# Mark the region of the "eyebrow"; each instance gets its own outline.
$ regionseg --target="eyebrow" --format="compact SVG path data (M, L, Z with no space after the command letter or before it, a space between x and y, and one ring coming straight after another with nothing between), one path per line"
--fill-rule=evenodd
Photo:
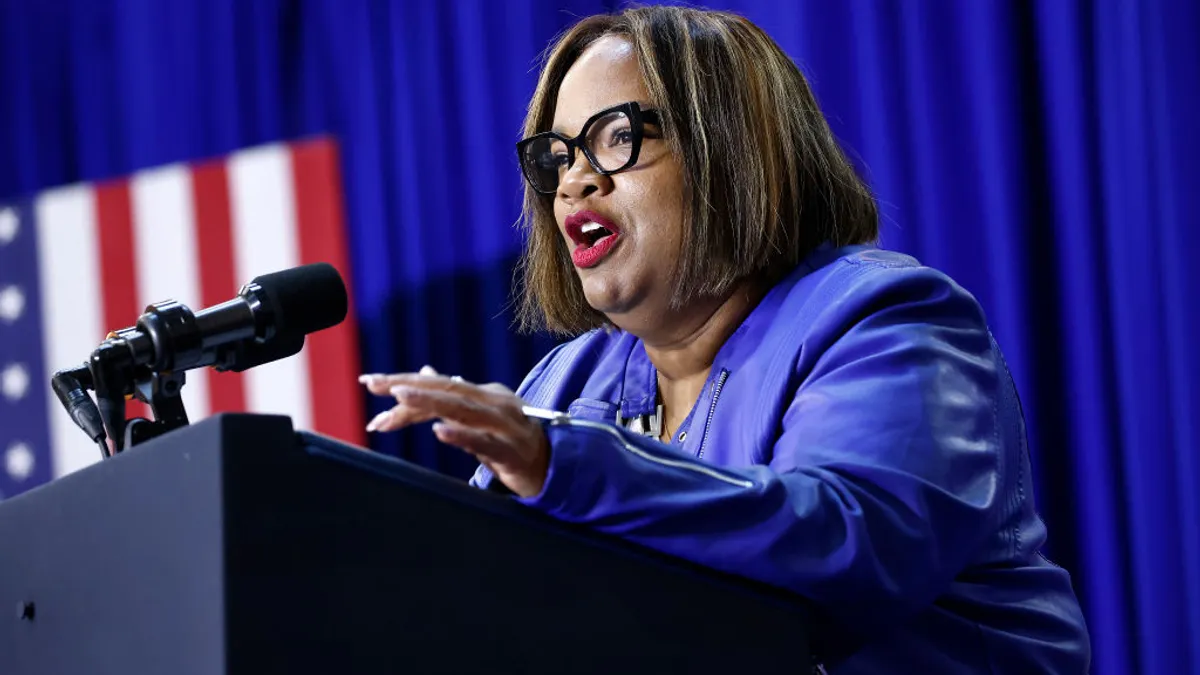
M559 134L567 138L573 138L578 134L572 134L565 131L560 125L554 124L549 131ZM589 120L593 114L600 111L598 110L588 115L590 116L584 119L585 125L588 118Z
M571 134L562 129L562 127L555 124L550 127L550 132L558 134L568 138L573 138L577 134ZM658 108L647 102L645 104L641 101L634 99L642 108L644 112L649 111L658 112ZM613 106L600 108L589 114L585 121L601 111ZM659 120L648 121L651 125L659 126Z

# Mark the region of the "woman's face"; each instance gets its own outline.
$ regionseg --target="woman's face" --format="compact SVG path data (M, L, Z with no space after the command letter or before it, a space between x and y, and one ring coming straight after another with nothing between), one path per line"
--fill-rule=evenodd
M611 177L597 174L581 152L576 152L574 162L562 177L553 207L560 232L570 252L588 303L622 328L653 327L655 319L662 321L672 294L672 278L679 255L684 212L683 175L679 159L670 152L658 126L647 125L636 165ZM639 71L636 55L630 42L610 35L592 44L569 70L560 87L552 129L569 137L578 135L586 121L598 111L633 100L644 109L653 107ZM605 133L603 142L624 143L630 135ZM595 221L606 229L600 230L586 222Z

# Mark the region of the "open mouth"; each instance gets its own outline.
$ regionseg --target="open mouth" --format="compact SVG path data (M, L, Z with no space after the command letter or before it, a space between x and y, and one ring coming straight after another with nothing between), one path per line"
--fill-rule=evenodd
M602 239L606 237L612 236L617 233L596 222L588 222L580 227L580 238L575 241L580 244L589 247L596 245Z
M620 229L609 220L592 211L580 211L567 217L564 224L567 234L576 245L570 254L575 265L582 268L592 267L600 263L618 242L621 234Z

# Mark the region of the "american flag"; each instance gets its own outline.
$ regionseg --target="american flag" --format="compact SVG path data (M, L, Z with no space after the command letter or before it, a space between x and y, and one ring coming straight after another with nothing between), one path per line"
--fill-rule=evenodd
M0 500L101 460L98 448L73 424L48 386L52 372L82 363L110 331L133 325L146 306L165 299L176 299L196 311L232 298L242 284L259 275L312 262L331 262L350 286L337 148L330 139L322 138L246 149L217 159L152 168L124 178L52 189L13 204L0 204ZM355 379L360 366L352 300L348 319L335 328L310 335L301 354L240 373L220 373L207 369L189 371L182 396L191 422L224 410L289 414L296 428L312 430L353 443L364 442L362 403ZM134 403L128 415L149 417L149 408Z

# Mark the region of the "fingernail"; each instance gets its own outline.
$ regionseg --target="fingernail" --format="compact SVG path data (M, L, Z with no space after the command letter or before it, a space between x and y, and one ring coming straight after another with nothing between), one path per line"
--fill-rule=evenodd
M378 374L363 374L358 377L358 382L362 384L370 384L379 378L381 376Z
M431 365L425 365L419 370L419 374L424 375L437 375L438 373Z
M365 431L373 432L382 426L383 423L387 421L391 414L391 410L378 413L368 424Z

